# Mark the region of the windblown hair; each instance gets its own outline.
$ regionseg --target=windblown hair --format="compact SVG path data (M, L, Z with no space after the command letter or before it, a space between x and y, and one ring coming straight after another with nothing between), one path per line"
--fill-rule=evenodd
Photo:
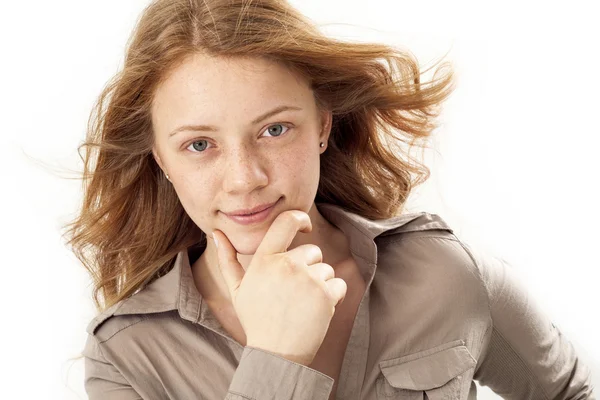
M320 180L315 202L333 203L370 219L384 219L400 214L412 189L428 179L430 170L409 156L409 150L431 135L441 103L453 92L453 73L451 67L438 79L422 85L417 61L411 54L388 45L372 43L350 43L326 37L305 17L284 0L154 0L144 10L127 44L124 66L110 81L99 96L89 118L86 139L77 149L83 161L83 200L77 217L67 225L68 244L93 278L93 299L98 311L102 311L136 292L171 269L178 251L206 243L206 236L185 212L172 185L167 181L151 153L154 137L151 119L151 106L156 89L172 70L194 53L225 57L261 57L284 64L310 82L318 108L331 110L333 118L327 151L321 155Z

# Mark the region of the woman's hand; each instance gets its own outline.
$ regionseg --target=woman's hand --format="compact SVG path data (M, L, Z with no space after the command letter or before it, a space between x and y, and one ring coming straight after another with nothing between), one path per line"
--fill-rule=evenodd
M313 229L308 213L298 210L287 210L278 215L270 227L245 271L238 261L236 251L224 233L218 230L213 231L213 237L218 244L217 252L220 269L228 286L233 305L247 338L247 346L258 348L277 354L285 358L304 365L309 365L313 360L324 339L336 307L346 295L347 286L344 280L334 277L334 269L329 265L322 262L322 253L319 247L311 244L301 245L287 252L288 248L298 231L309 232Z

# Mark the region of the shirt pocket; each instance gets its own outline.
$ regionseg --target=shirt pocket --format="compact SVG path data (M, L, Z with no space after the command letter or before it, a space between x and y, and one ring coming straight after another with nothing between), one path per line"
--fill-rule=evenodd
M466 346L464 341L459 339L436 346L432 348L395 358L381 361L379 364L382 374L376 381L377 399L430 400L447 400L466 399L467 394L463 388L468 389L469 385L463 385L463 378L472 376L464 373L476 366L476 362Z

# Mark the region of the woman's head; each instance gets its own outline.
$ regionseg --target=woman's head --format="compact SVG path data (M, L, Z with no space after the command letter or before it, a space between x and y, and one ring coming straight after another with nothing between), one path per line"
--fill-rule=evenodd
M320 147L318 143L326 144L330 133L331 111L318 109L308 81L279 62L263 58L225 58L196 53L191 55L168 76L156 90L151 112L154 138L153 155L160 167L169 178L186 213L201 230L209 235L215 228L224 232L240 254L254 254L275 215L287 209L297 209L312 213L318 212L313 206L319 182L320 170L319 156L327 147ZM259 224L239 225L224 214L279 201L267 220Z
M205 242L207 230L222 229L241 252L250 252L258 245L217 211L231 211L281 199L285 207L308 210L314 202L329 202L371 219L390 217L400 212L412 188L427 179L429 170L405 152L420 139L426 139L436 126L437 108L452 91L452 71L424 87L417 63L410 54L382 44L344 42L324 36L309 21L283 0L155 0L145 9L128 44L124 66L99 97L85 143L84 172L84 198L80 215L69 225L72 249L94 278L94 298L99 309L108 307L170 270L177 252ZM188 124L214 126L215 131L181 131L170 137L175 129ZM288 110L253 124L254 119L280 106L298 107L302 110Z

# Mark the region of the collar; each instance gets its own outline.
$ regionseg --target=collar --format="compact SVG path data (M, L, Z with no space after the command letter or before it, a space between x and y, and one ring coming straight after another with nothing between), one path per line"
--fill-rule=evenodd
M113 315L156 313L177 310L181 318L204 325L216 331L224 332L220 325L208 308L194 284L188 251L186 248L177 254L173 268L166 274L139 291L115 304L96 316L88 325L87 332L93 335L102 323ZM371 220L346 210L337 205L328 203L315 203L321 215L343 232L349 240L349 246L353 255L359 258L359 265L366 281L370 283L375 272L377 263L377 246L374 238L413 231L437 229L452 230L440 216L422 211L400 215L385 219Z

